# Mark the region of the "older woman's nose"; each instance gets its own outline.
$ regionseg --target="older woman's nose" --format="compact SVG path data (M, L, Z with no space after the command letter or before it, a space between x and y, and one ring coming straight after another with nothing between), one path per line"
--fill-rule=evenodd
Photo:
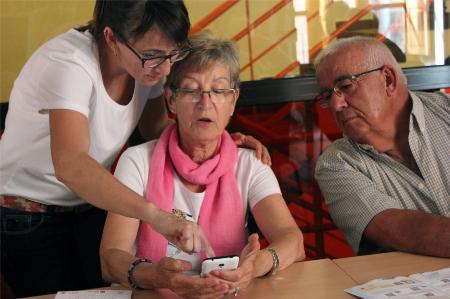
M212 106L213 104L211 97L211 92L209 91L203 91L200 95L200 99L197 105L198 106L202 108L208 108Z

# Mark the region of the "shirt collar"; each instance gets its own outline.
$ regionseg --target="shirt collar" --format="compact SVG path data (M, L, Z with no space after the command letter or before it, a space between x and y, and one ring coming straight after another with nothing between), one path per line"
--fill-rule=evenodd
M413 122L413 118L415 118L419 128L422 133L425 131L425 120L423 104L421 100L420 100L418 96L411 92L409 93L412 103L413 107L412 108L410 120L410 129L412 129Z
M414 117L416 120L419 128L422 133L425 131L425 121L423 105L422 101L420 100L418 96L411 92L409 92L409 96L412 102L413 107L412 108L410 120L410 129L412 129L413 121ZM349 138L344 134L344 138L347 138L351 143L360 148L363 150L370 152L378 153L372 145L366 144L361 144Z

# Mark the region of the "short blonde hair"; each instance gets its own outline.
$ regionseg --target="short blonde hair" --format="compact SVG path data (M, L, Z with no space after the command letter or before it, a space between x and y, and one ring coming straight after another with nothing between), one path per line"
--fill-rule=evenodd
M394 56L387 46L383 43L374 38L361 36L355 36L353 37L343 38L335 41L321 51L314 60L314 65L316 69L319 69L321 64L328 60L328 58L337 54L346 52L352 49L357 49L365 54L365 58L361 61L352 62L358 64L367 69L378 67L388 64L394 67L402 83L406 84L406 77Z
M165 84L173 89L178 87L183 75L187 71L194 71L203 69L214 63L218 62L222 63L229 68L231 88L239 88L240 81L239 76L240 72L239 55L239 51L235 42L230 40L223 40L214 38L212 34L208 31L202 31L189 38L192 48L192 52L185 59L175 63L172 68Z

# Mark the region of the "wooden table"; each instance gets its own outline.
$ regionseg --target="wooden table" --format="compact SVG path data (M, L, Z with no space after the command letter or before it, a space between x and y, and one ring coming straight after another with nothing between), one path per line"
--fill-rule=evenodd
M363 283L376 278L404 275L408 275L419 272L432 271L450 266L450 259L430 257L397 252L378 254L331 260L327 259L316 260L296 263L272 277L265 279L255 279L247 290L242 290L237 297L229 296L227 298L263 299L267 298L294 299L300 298L305 299L326 299L330 298L337 299L345 298L350 299L354 297L345 293L344 289ZM132 299L173 299L179 297L169 290L157 290L155 291L134 291ZM53 299L54 295L32 297L29 299Z
M230 295L228 298L262 299L267 298L288 299L292 298L313 299L333 298L334 299L350 299L354 297L344 292L344 289L355 285L355 282L340 269L334 262L329 259L316 260L296 263L286 269L281 271L273 277L261 279L255 279L247 290L242 290L237 297ZM159 290L155 291L134 291L132 299L169 299L180 298L172 292L168 290ZM41 296L31 297L28 299L53 299L55 294ZM106 288L110 290L115 288Z
M345 258L332 260L336 265L346 273L358 284L364 283L373 279L385 277L400 276L407 276L414 273L433 271L450 266L450 258L441 258L417 255L400 252L392 252L387 253Z

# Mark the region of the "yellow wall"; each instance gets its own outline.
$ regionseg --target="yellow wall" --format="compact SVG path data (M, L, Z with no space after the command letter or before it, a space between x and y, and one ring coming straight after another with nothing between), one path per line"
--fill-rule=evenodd
M241 72L241 81L271 77L276 76L293 64L292 69L284 74L288 76L298 76L301 68L295 64L297 59L296 52L297 33L291 34L266 53L267 49L281 38L293 30L295 16L308 16L307 32L309 48L319 43L329 34L336 30L336 21L343 21L347 20L355 15L368 4L368 0L357 0L357 8L349 9L339 0L335 0L328 6L329 0L305 0L307 11L299 12L294 11L292 1L287 1L279 10L273 9L282 2L278 0L240 0L222 15L207 26L217 36L223 38L231 38L269 12L275 11L270 17L266 18L247 35L243 36L238 42L241 54L241 66L245 66L253 59L261 54L261 58L253 65L253 69L248 68ZM41 44L55 36L66 31L70 28L83 24L91 19L95 0L0 0L0 102L8 101L9 95L14 81L26 61L30 56ZM190 16L191 22L194 26L207 15L228 0L185 0ZM418 37L429 36L429 53L422 55L407 53L407 62L401 65L407 67L433 64L434 54L434 39L432 31L427 30ZM444 45L446 57L450 54L450 30L445 31ZM370 11L360 19L366 20L372 18ZM407 3L420 2L425 0L411 0ZM392 2L403 3L403 0L397 0Z
M4 0L0 0L0 76L1 80L0 102L8 101L10 91L13 83L25 62L38 47L45 41L78 25L82 24L90 20L92 15L94 4L94 0Z

